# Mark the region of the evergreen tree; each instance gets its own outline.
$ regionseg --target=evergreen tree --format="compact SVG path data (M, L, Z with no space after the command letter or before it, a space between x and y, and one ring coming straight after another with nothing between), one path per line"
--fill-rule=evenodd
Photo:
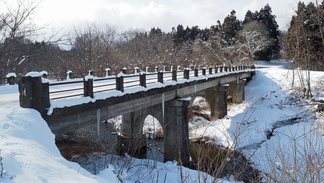
M232 38L234 38L238 31L241 30L242 26L241 20L240 22L236 17L236 11L234 10L232 10L230 14L225 18L223 23L222 25L222 29L223 33L222 35L224 40L225 40L230 44L232 44L233 43Z
M183 26L179 24L176 29L174 27L172 28L173 38L175 45L177 45L183 42L185 37L186 32L183 27Z
M323 3L318 6L311 2L306 6L303 2L299 2L297 8L296 14L292 17L288 31L286 41L286 56L288 60L293 60L294 67L300 67L304 69L323 70L324 62L323 63L324 55L324 49L323 30L324 28Z

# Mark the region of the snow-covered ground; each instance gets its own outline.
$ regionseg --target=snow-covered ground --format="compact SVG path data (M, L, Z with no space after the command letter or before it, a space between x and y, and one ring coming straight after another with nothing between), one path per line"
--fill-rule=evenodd
M295 182L324 181L324 169L323 165L324 145L324 113L315 113L317 106L311 99L307 100L299 98L302 93L300 86L299 77L295 71L295 88L291 88L292 76L292 70L286 70L288 63L277 61L269 63L260 61L255 64L260 67L252 81L247 84L245 88L245 100L243 103L234 105L229 107L228 114L225 118L214 121L200 120L194 119L195 123L191 123L190 138L208 137L213 143L215 143L230 147L242 152L254 162L255 167L268 175L267 181L291 182L293 179ZM311 79L312 93L316 99L321 99L324 95L324 72L311 72Z
M253 161L256 167L268 177L264 181L275 181L284 182L288 181L303 182L302 178L307 177L304 182L315 180L324 181L324 162L323 158L324 150L323 136L324 130L324 120L323 113L315 113L315 104L310 100L300 99L294 95L299 95L298 90L291 89L292 72L287 70L280 61L275 62L257 62L256 65L261 67L257 72L255 77L246 86L245 96L246 100L240 104L235 104L229 107L228 115L222 119L214 121L209 121L199 117L194 117L190 124L190 138L208 137L211 143L221 144L240 151ZM64 160L55 144L54 136L38 112L32 109L24 109L19 107L18 100L17 86L0 86L0 182L118 182L118 179L128 182L140 181L145 182L159 181L174 182L181 180L180 171L187 177L187 182L198 181L198 176L202 182L206 177L209 183L214 179L204 173L184 168L180 169L174 162L163 163L126 157L122 162L131 162L131 168L122 172L123 166L106 165L106 169L95 175L88 172L75 163ZM324 97L324 72L311 72L313 93L318 98ZM157 122L148 117L145 129L151 132L158 129ZM204 102L198 104L201 99L197 99L195 104L202 106ZM224 178L218 181L227 182ZM203 111L208 115L210 111ZM294 86L298 86L298 80Z

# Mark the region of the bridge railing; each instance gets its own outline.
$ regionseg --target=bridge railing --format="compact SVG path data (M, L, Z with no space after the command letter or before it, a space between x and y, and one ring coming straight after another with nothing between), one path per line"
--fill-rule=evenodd
M106 92L115 90L124 92L124 88L141 87L147 87L148 84L160 83L164 83L166 81L175 81L185 79L189 79L189 78L201 76L223 72L228 72L250 68L252 66L235 66L231 67L223 66L217 66L213 67L205 68L200 69L196 68L194 70L187 68L183 70L179 69L170 71L158 71L158 68L155 69L155 72L140 72L136 69L135 74L126 74L126 69L123 69L119 75L115 76L107 76L110 74L107 74L106 78L90 78L83 80L84 84L83 88L84 92L84 96L88 96L93 97L93 93ZM80 91L78 95L74 94L69 96L61 97L60 98L64 98L78 96L83 95ZM82 91L82 88L82 87L74 89ZM58 98L50 98L53 100L58 99ZM70 90L66 91L69 92Z
M72 73L72 71L68 71L65 76L67 80L63 81L53 81L49 82L49 96L50 100L53 100L69 98L81 96L89 97L93 98L95 93L107 92L112 91L119 91L124 92L124 88L141 87L146 87L151 84L158 83L163 83L167 81L175 81L213 74L224 72L229 72L239 70L251 69L254 66L235 66L231 67L225 66L213 66L215 67L197 68L185 68L181 70L179 67L175 70L171 67L171 71L166 71L165 66L163 71L159 71L156 67L154 72L141 72L137 67L134 74L126 74L126 68L122 69L121 73L116 76L112 76L110 73L110 69L106 69L106 71L100 73L105 77L97 77L93 76L94 72L90 70L88 74L85 78L77 78L73 79L76 75L85 73ZM55 74L49 75L45 72L42 72L42 77L49 78Z
M56 81L54 82L47 79L48 75L47 72L33 72L29 73L25 76L21 76L19 79L20 107L33 108L39 111L42 115L46 115L46 109L50 107L50 100L54 100L75 97L89 97L94 98L94 93L97 93L111 91L117 91L124 92L124 88L141 87L147 87L148 84L160 83L164 83L168 81L176 82L182 80L187 80L191 78L205 76L217 73L249 69L254 69L254 66L243 66L237 67L218 66L211 68L206 68L200 69L196 68L192 69L186 68L182 70L178 69L169 71L159 71L156 68L155 72L140 72L138 71L134 74L126 74L126 70L123 69L121 73L116 76L110 75L109 69L106 69L106 77L94 77L92 71L84 78L71 79L69 74L66 81Z
M47 78L52 81L56 81L57 82L67 80L80 78L81 79L88 75L90 73L88 72L75 72L69 71L66 73L61 73L47 74L46 70L41 72L43 72L43 77ZM17 83L18 82L18 78L15 73L10 73L5 77L1 77L0 80L0 85L4 85L6 84L13 85ZM238 66L230 67L216 66L215 68L209 68L209 74L211 69L212 69L212 72L223 72L223 71L227 72L233 70L242 70L249 66ZM111 76L109 68L104 71L90 71L92 76L94 74L98 77L106 77ZM148 73L147 76L157 74L158 72L155 67L155 73L149 73L148 71L145 73ZM172 71L166 71L164 66L163 71L159 71L165 73L163 74L172 73ZM194 77L193 73L191 71L190 76L190 77ZM148 77L147 80L153 80L151 77ZM199 72L204 75L202 72L202 68ZM180 72L182 71L178 71L179 76L181 75ZM194 71L194 68L190 69ZM139 70L137 67L138 71L136 72L139 72ZM148 82L147 84L149 84L149 81ZM171 80L173 79L168 79Z

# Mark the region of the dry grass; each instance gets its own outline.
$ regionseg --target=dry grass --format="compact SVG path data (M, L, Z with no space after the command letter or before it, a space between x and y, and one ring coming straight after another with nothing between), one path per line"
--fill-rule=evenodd
M224 147L212 144L200 143L191 143L190 148L191 155L193 163L193 167L198 170L205 172L211 175L215 178L214 181L218 178L222 178L226 177L233 176L236 181L253 182L260 182L261 178L258 171L253 168L248 160L244 156L239 153Z

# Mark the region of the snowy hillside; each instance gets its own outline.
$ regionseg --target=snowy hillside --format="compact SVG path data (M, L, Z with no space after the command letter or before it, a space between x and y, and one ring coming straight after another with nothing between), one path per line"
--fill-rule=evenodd
M190 138L194 139L204 137L208 137L210 143L220 144L242 152L255 163L255 167L262 171L266 181L275 181L284 182L292 179L298 182L305 178L306 182L312 179L324 181L323 161L324 146L323 140L324 126L324 113L315 113L316 105L310 100L299 99L296 95L301 94L296 90L290 88L292 72L284 68L282 63L257 62L257 66L267 66L258 70L253 80L246 85L245 90L246 100L240 104L235 104L229 107L228 114L225 118L214 121L208 121L200 117L194 117L190 124ZM121 179L125 182L134 182L138 180L142 182L151 182L155 180L170 182L176 182L181 180L181 172L187 177L188 182L200 180L210 182L214 179L204 173L184 168L180 169L175 163L170 162L164 163L143 161L136 159L131 159L133 167L130 171L120 171L122 166L109 166L97 175L93 175L76 164L68 161L63 158L55 144L55 137L37 111L30 109L19 108L18 101L17 86L0 86L0 182L117 182ZM314 96L320 99L324 97L324 72L312 72L312 86ZM219 179L220 182L231 182L226 179ZM207 116L210 111L205 111Z

